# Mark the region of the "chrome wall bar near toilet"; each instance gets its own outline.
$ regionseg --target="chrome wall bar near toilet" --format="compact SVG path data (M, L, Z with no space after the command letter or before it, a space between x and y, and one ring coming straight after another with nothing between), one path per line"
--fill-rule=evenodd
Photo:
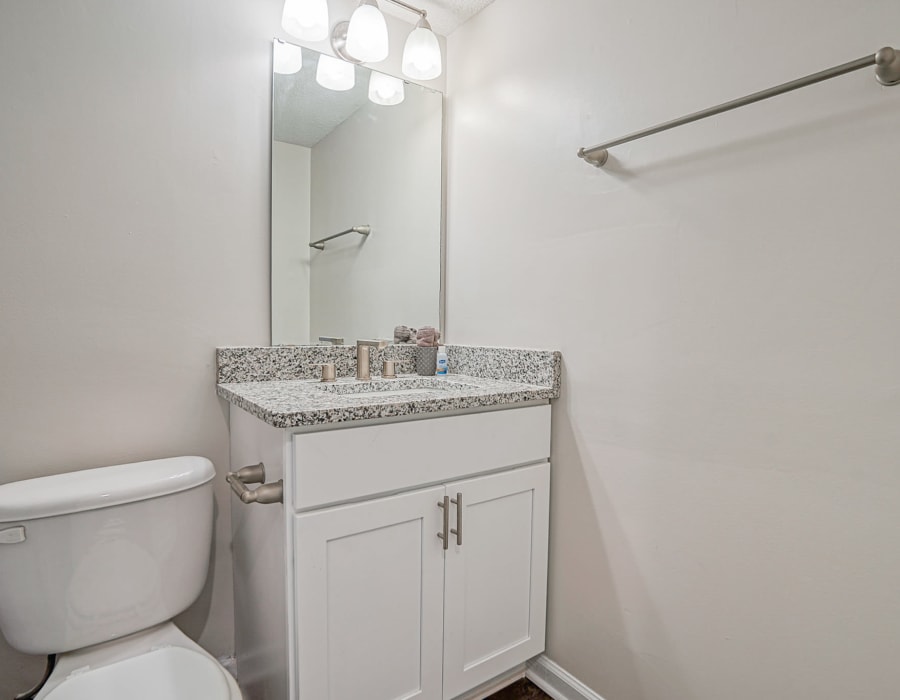
M352 228L346 230L310 243L309 246L320 250L324 250L324 245L327 241L352 233L357 233L367 237L371 231L370 225L353 226Z
M648 136L757 102L874 65L876 78L881 85L890 86L900 84L900 51L886 46L874 54L815 73L807 76L676 119L588 148L581 148L578 152L578 156L596 167L605 166L609 156L608 149L620 145Z

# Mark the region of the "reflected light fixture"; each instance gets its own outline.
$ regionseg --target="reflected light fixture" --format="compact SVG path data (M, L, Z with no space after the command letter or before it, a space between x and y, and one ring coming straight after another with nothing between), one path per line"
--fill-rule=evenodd
M276 40L274 54L274 73L287 75L297 73L302 67L302 52L301 47Z
M385 19L378 7L377 0L361 0L359 7L353 13L349 22L343 21L336 24L331 35L331 45L337 56L351 63L372 63L384 60L389 53L387 29ZM405 44L402 61L403 74L415 80L430 80L442 75L442 60L439 42L426 18L426 12L400 0L385 0L421 16Z
M387 25L384 17L379 8L376 0L362 0L351 16L347 29L346 51L361 62L372 63L380 62L387 58L389 50Z
M282 18L282 26L285 31L296 38L313 41L325 39L328 35L329 22L327 0L285 0Z
M373 103L386 106L391 106L399 104L404 100L405 94L403 81L397 78L372 71L369 82L368 97Z
M323 87L336 91L345 91L353 88L355 84L355 69L353 65L339 59L325 55L319 55L316 76L316 82Z

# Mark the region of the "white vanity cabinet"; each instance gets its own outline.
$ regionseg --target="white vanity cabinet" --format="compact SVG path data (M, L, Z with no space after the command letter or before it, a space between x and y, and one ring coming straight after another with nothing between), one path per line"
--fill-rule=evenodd
M516 669L544 649L549 493L550 406L542 405L334 429L275 429L236 408L232 409L232 469L264 460L269 481L285 478L285 505L247 505L233 499L237 655L239 679L250 700L447 700L469 697L473 690ZM259 547L267 530L274 531L275 543Z
M445 556L444 579L444 634L443 697L453 698L535 656L544 651L549 511L549 462L449 484L447 490L451 496L463 495L463 537L461 546L451 545Z
M295 523L295 603L297 670L297 698L418 698L422 700L439 700L442 696L443 553L430 541L437 523L433 511L443 489L438 487L297 516Z

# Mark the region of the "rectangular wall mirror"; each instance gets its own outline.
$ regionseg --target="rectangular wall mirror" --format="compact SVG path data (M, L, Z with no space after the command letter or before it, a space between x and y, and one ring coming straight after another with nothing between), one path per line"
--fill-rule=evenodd
M350 344L361 338L392 338L395 325L439 325L442 311L441 269L443 96L438 92L338 60L276 39L274 44L271 242L272 344L317 344L319 337L338 337Z

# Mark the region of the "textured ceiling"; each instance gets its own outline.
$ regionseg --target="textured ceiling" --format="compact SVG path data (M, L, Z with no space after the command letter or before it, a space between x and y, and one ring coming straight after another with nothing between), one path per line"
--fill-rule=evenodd
M304 69L292 75L274 75L274 111L273 140L309 147L313 146L368 101L368 68L355 66L356 76L355 87L348 91L333 91L320 87L315 80L315 67L320 54L303 48Z
M446 36L471 17L492 3L494 0L407 0L408 4L417 7L426 11L428 20L436 33ZM417 18L414 13L397 6L390 2L383 0L378 4L384 12L414 24Z

